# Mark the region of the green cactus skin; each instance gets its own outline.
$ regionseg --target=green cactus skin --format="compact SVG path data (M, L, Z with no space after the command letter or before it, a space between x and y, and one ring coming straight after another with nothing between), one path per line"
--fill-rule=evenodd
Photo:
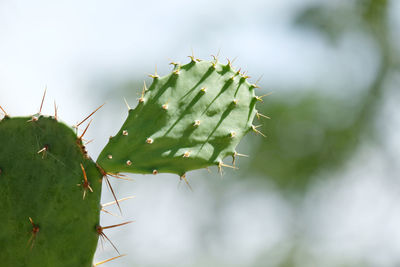
M107 172L114 173L125 172L146 174L151 173L174 173L182 176L188 171L215 165L220 167L228 165L223 164L223 159L228 156L237 156L235 148L243 136L251 130L258 131L252 124L253 119L256 114L255 103L261 99L255 96L255 85L250 84L247 80L247 76L232 68L230 62L224 65L216 61L201 61L191 57L192 61L185 65L174 64L174 70L168 75L161 77L152 74L153 82L149 89L145 87L136 109L130 109L128 117L117 135L111 138L109 142L100 155L97 162Z
M70 128L51 117L38 117L10 118L6 116L0 123L0 249L0 265L10 267L91 267L93 257L99 237L96 227L99 223L101 183L102 175L92 160L87 156L81 141ZM85 185L81 163L86 173L89 185L93 192Z

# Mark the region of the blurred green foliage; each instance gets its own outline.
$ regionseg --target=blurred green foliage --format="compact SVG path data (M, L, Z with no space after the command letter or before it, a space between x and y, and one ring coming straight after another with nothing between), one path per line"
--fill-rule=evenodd
M385 34L386 29L388 2L387 0L356 0L354 1L344 1L340 3L336 1L319 3L313 4L302 9L295 18L294 23L298 26L316 31L323 36L328 38L331 42L336 43L345 32L355 32L366 31L375 35L382 37L381 33Z
M335 99L331 96L318 93L319 90L301 90L295 88L289 93L281 93L270 96L261 107L261 112L271 117L270 121L262 122L263 126L262 132L267 133L269 139L260 141L253 141L256 152L251 154L253 159L247 169L260 175L254 177L263 177L271 180L280 187L291 192L295 190L301 192L305 190L315 178L328 177L320 174L339 169L356 150L362 138L366 136L371 136L372 125L380 104L386 78L392 67L391 45L387 26L387 14L388 2L384 0L358 0L335 5L327 2L312 5L303 9L294 20L296 25L316 32L334 44L344 37L344 33L355 32L364 32L376 45L376 52L380 58L378 67L375 75L365 89L350 99ZM350 100L356 99L361 101Z
M262 131L268 135L267 141L253 138L255 151L252 151L252 160L249 168L263 177L268 177L281 187L303 189L307 186L318 171L339 166L350 155L357 145L360 128L355 122L357 118L357 113L352 106L347 106L342 101L329 98L319 94L310 92L303 94L297 94L295 99L292 94L284 94L277 97L271 96L262 107L261 112L273 118L264 122Z

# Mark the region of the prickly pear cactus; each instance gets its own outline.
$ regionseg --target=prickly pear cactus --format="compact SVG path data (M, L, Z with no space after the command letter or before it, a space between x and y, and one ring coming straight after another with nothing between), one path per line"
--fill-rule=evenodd
M99 237L110 241L102 230L127 225L130 221L106 227L99 226L99 215L101 210L108 213L100 203L101 184L104 179L116 201L112 203L119 205L107 176L123 178L120 172L143 173L154 173L165 172L177 174L184 178L187 171L215 165L219 167L234 167L235 157L243 155L236 152L236 147L244 135L250 131L260 133L252 123L254 116L264 116L256 111L255 104L263 97L257 97L254 92L257 86L248 82L248 77L228 64L222 64L217 61L201 61L191 56L191 62L185 65L174 64L172 73L163 77L152 75L153 82L149 89L145 86L136 108L129 110L128 118L116 136L112 137L95 164L89 157L82 142L87 127L79 137L72 129L57 121L57 117L40 116L44 98L39 113L31 117L10 118L0 105L1 111L6 115L0 122L0 215L0 266L25 267L86 267L97 266L123 256L117 256L92 265L92 260ZM233 166L222 162L228 155L233 157ZM101 106L77 125L81 124L98 110Z
M91 267L99 235L95 227L99 225L101 182L102 175L92 160L88 157L82 144L82 140L68 127L51 117L36 117L10 118L6 116L0 123L0 252L0 265L12 267L69 267L74 266Z
M258 132L252 124L253 118L257 113L255 105L259 99L254 93L256 85L249 84L246 76L239 71L233 69L229 61L226 65L213 61L201 61L192 57L191 62L185 65L174 64L174 70L168 75L161 77L152 74L153 82L149 89L145 87L136 109L130 109L128 117L117 135L111 138L99 157L97 162L108 172L155 173L165 172L178 174L182 176L188 171L215 165L220 167L229 166L223 163L223 159L228 156L234 157L239 155L235 149L242 137L251 130Z

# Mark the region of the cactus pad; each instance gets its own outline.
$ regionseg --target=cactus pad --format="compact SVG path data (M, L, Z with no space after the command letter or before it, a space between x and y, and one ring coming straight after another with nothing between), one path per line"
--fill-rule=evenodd
M157 173L165 172L183 175L188 171L214 165L225 166L222 162L225 157L237 155L235 148L243 136L252 129L257 131L252 124L253 119L256 114L255 104L259 98L255 96L254 90L256 86L249 83L246 76L233 68L229 61L226 65L213 61L203 61L197 60L192 57L192 61L185 65L174 64L174 70L168 75L161 77L152 74L153 82L149 88L145 87L137 105L135 109L130 109L128 117L117 135L111 138L99 157L98 162L106 172Z
M99 223L101 182L102 175L94 163L86 154L81 141L71 129L53 118L40 116L41 117L11 118L7 117L0 121L0 211L2 215L0 219L0 241L1 247L0 258L1 266L26 267L69 267L73 266L86 267L92 266L92 261L98 239L96 227ZM84 173L88 179L86 183Z

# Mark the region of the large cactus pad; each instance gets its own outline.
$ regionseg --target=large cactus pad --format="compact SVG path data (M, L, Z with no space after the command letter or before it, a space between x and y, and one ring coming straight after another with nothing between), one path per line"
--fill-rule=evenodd
M167 172L182 175L188 171L215 165L221 166L223 159L228 156L236 156L235 148L241 139L249 130L254 129L252 122L256 113L255 104L258 98L254 94L255 85L249 83L246 76L239 71L234 70L229 62L225 65L221 64L216 61L200 61L193 58L191 62L185 65L176 64L172 73L163 77L152 75L153 82L149 89L145 88L136 108L129 110L129 115L118 134L111 138L99 157L98 162L106 172L152 173Z
M74 266L91 267L98 239L96 227L99 223L101 179L102 175L97 168L95 163L87 157L81 141L71 129L54 119L41 116L37 118L5 118L0 121L0 245L0 265L14 267L69 267Z

